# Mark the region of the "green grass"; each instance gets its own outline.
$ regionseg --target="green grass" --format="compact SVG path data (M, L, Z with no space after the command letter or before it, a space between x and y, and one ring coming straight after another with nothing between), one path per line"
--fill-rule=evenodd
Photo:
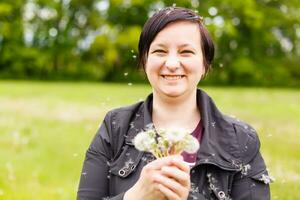
M75 199L80 174L85 152L90 142L103 118L105 113L112 108L130 104L144 98L151 90L149 86L139 85L87 83L55 83L16 81L0 81L0 199L10 200L49 199ZM266 161L270 172L277 180L271 185L272 199L287 200L300 199L300 105L300 90L292 89L236 88L205 87L204 89L215 99L216 103L224 113L235 116L251 124L258 130L262 145L261 150Z

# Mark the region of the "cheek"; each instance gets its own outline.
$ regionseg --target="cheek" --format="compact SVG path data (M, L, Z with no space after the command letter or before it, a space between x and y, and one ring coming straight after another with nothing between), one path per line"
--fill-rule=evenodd
M163 62L161 58L153 56L149 56L147 60L146 67L146 71L147 75L150 71L150 73L154 71L159 70L160 67L162 66Z
M195 74L202 73L200 74L204 73L204 67L202 59L187 59L183 61L182 61L185 66L187 66L187 68L188 72L193 73L197 73Z

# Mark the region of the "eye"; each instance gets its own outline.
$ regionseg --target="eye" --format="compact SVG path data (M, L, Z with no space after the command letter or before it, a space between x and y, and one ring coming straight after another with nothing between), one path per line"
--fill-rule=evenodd
M162 49L157 49L153 51L151 52L153 53L166 53L166 51Z
M191 50L184 50L179 53L187 55L192 54L196 54Z

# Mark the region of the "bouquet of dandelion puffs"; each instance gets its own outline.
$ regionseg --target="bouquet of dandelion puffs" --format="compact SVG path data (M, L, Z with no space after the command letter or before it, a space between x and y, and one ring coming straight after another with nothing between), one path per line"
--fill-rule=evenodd
M140 132L133 140L133 144L134 144L136 149L143 151L151 152L156 158L161 158L166 156L180 154L184 151L191 154L196 153L199 148L199 141L194 137L187 131L183 130L156 130L150 127L148 130Z

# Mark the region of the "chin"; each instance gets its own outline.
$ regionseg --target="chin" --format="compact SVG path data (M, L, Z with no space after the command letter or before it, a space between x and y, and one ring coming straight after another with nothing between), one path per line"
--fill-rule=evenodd
M185 93L184 90L164 90L163 92L166 96L171 97L178 97L184 94Z

